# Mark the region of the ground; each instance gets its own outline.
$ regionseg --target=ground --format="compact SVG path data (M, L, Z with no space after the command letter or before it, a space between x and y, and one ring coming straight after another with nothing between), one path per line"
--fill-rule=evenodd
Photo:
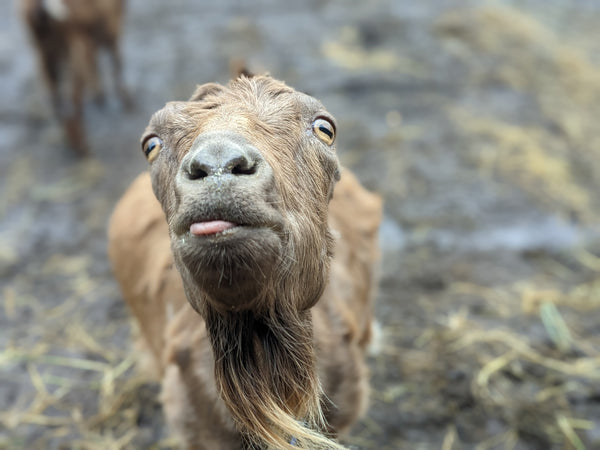
M137 142L151 114L167 101L187 98L199 82L227 82L230 61L242 58L255 72L265 71L321 99L338 120L339 159L385 200L385 218L381 228L381 279L376 311L381 333L371 358L372 392L369 413L342 442L353 449L600 449L600 128L600 2L588 0L441 1L405 2L390 0L257 1L252 6L232 0L217 2L130 0L122 39L126 80L135 98L135 110L126 114L113 99L102 108L90 104L85 115L93 156L82 160L66 148L59 128L52 118L26 34L13 7L0 16L0 392L0 449L172 449L157 400L158 386L136 370L130 319L110 270L106 254L106 223L115 202L131 180L147 167Z

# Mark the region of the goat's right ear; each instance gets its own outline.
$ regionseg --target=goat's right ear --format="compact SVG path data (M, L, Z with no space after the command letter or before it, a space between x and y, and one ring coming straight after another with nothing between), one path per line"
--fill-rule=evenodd
M217 83L207 83L202 85L197 85L196 89L188 101L198 101L204 98L209 95L218 93L224 90L223 86Z
M249 78L255 77L255 74L249 70L245 61L237 58L232 58L229 63L229 71L233 80L243 76Z

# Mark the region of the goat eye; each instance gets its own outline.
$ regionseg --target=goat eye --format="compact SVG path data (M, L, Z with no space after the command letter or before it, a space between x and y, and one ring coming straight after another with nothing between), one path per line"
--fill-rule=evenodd
M332 145L335 139L335 129L333 125L329 120L323 118L319 118L314 121L312 125L313 133L322 141L326 144L330 146Z
M148 161L151 162L157 157L163 145L163 141L159 137L155 136L151 136L145 140L142 145L142 149Z

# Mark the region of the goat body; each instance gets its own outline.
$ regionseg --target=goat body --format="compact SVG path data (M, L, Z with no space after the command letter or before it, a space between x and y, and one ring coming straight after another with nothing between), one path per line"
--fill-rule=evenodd
M335 437L349 428L367 408L368 380L364 351L370 339L381 204L379 197L364 190L349 170L340 170L333 145L335 123L320 102L269 77L238 78L225 87L215 84L201 85L188 102L171 102L153 116L143 138L144 150L151 160L150 171L137 177L116 206L109 227L109 257L124 296L139 325L141 336L152 357L158 377L162 379L162 400L169 426L190 449L233 449L245 447L296 448L336 448Z
M88 152L83 123L83 99L85 88L90 89L98 102L102 102L104 98L97 61L100 49L107 49L112 59L114 83L125 106L129 108L131 101L122 81L119 44L124 8L124 0L20 0L21 11L38 55L40 70L49 89L55 114L60 120L69 143L76 151L83 154Z

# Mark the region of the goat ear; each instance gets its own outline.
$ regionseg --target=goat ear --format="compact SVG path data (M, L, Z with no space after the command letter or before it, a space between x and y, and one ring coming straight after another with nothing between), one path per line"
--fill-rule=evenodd
M209 95L218 93L224 90L224 88L222 85L215 83L208 83L201 85L197 85L196 89L188 101L198 101L204 98Z
M234 58L230 60L229 66L229 70L232 78L235 79L239 78L242 76L249 78L255 77L255 74L249 70L244 60Z

